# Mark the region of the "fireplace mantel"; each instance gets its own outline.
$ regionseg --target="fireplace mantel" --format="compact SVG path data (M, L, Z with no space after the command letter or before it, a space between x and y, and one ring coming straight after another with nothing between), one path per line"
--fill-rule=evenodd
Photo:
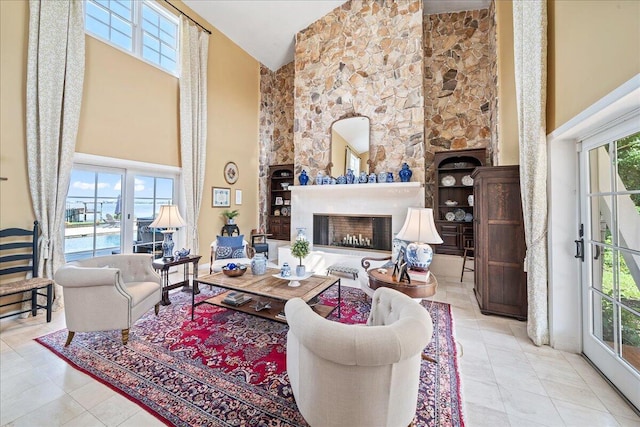
M307 236L313 236L313 214L361 214L365 216L374 215L392 215L392 233L397 233L403 225L408 207L424 207L424 188L419 182L410 182L408 183L352 184L338 185L328 185L290 186L291 194L291 239L295 238L297 228L305 228Z

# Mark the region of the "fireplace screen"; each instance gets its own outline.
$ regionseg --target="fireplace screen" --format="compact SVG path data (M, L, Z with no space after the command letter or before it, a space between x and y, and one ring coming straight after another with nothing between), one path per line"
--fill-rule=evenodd
M330 215L314 214L313 237L313 241L314 245L319 245L363 249L387 251L391 251L392 231L391 233L392 221L392 216L371 216L349 215Z

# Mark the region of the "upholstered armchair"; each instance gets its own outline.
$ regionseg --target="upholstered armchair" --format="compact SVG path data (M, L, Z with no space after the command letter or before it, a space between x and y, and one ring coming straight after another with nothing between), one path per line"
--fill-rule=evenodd
M404 294L388 288L378 288L373 295L371 311L366 325L347 325L325 319L314 312L303 300L296 298L286 302L285 312L289 328L287 340L287 370L296 402L302 415L311 426L399 426L406 427L412 423L416 412L422 350L429 343L433 330L431 317L421 305Z
M154 306L157 316L162 295L161 278L152 268L152 257L148 254L124 254L97 257L69 263L60 268L55 275L55 281L63 287L65 306L65 315L67 327L69 331L65 347L70 344L76 332L86 332L121 329L123 344L127 344L130 327L145 313Z

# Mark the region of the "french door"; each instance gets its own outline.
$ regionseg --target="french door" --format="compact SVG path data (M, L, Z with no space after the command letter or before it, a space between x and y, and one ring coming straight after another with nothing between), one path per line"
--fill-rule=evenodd
M584 353L635 406L640 408L640 129L636 121L628 120L582 141L580 155L581 218L584 247L582 253L584 259L582 273L582 325Z
M75 163L72 171L66 203L66 217L64 234L65 248L65 259L69 261L116 253L155 253L159 251L163 237L159 230L149 227L159 212L161 205L175 204L177 199L177 175L173 173L159 173L157 164L152 169L136 163L131 167L119 168L94 164ZM117 163L128 163L121 160Z

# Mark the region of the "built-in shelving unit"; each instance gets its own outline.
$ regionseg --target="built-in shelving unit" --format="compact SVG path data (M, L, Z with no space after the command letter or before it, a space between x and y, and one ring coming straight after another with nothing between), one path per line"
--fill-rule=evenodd
M462 255L465 247L474 247L473 217L474 213L474 203L470 203L469 196L473 196L473 181L471 177L476 167L484 166L486 159L486 149L477 149L437 152L433 158L436 166L435 175L434 214L437 229L443 240L442 244L435 246L438 253L457 255Z
M272 234L271 238L282 240L290 240L291 191L288 187L283 189L283 183L293 185L294 181L293 164L287 164L285 165L275 165L269 167L268 192L268 201L269 205L268 220L268 233Z

